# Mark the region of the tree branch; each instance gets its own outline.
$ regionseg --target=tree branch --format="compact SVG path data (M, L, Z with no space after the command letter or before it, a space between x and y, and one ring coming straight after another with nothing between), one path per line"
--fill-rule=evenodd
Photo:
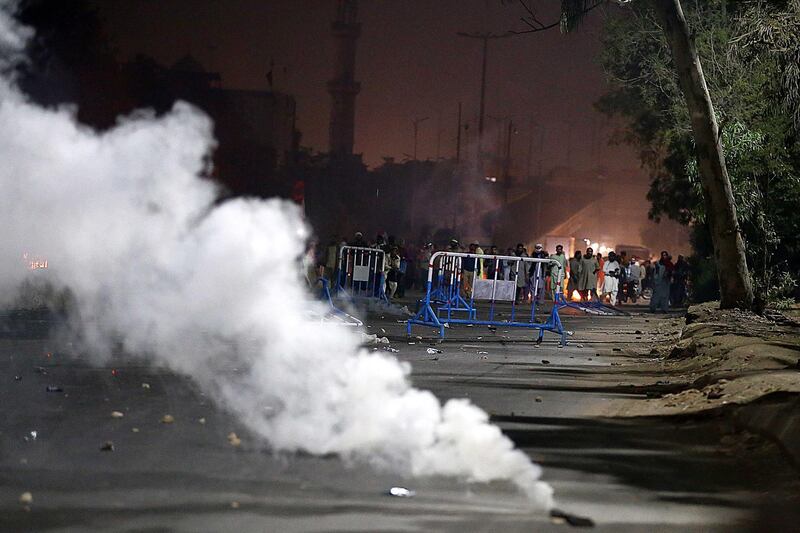
M560 27L564 21L560 18L554 22L546 24L540 21L536 15L535 9L524 0L518 0L523 9L529 14L520 18L530 29L518 31L511 30L510 33L519 35L540 32L556 27ZM582 15L589 12L603 4L608 2L608 0L597 0L597 1L579 13Z

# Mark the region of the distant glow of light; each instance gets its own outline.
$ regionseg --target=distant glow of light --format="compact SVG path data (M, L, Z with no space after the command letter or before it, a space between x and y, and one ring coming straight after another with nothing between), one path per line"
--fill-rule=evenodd
M48 263L47 259L42 259L33 257L28 252L24 252L22 257L26 265L29 270L33 270L48 269Z

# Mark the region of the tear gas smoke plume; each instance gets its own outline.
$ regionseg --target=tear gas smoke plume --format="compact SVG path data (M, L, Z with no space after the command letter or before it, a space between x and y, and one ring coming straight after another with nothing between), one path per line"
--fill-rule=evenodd
M190 377L277 450L332 454L415 475L449 475L480 482L506 478L522 488L538 508L551 506L551 488L538 480L541 471L489 421L486 414L465 400L451 400L442 406L431 393L412 388L408 381L409 367L389 356L360 350L354 333L309 319L309 310L324 311L311 299L300 280L298 261L309 233L297 207L284 201L234 200L215 206L215 187L197 176L204 172L208 154L214 145L209 118L190 106L179 103L161 119L144 112L121 120L117 126L103 135L76 123L72 109L43 109L29 102L6 75L0 83L0 122L5 133L0 138L1 227L5 230L0 245L0 292L7 300L27 274L20 261L24 250L45 255L56 283L73 291L81 321L80 333L95 356L106 357L118 342L126 352L144 354ZM0 67L7 71L29 33L12 20L13 3L0 0Z

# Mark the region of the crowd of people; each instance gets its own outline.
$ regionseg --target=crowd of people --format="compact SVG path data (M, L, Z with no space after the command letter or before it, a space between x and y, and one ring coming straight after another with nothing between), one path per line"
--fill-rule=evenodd
M471 293L475 279L516 280L516 301L554 299L558 288L565 292L565 297L583 302L598 301L611 306L618 306L629 301L635 303L641 298L649 299L650 310L666 312L669 308L682 306L686 304L689 265L681 254L674 264L668 251L662 251L658 260L628 256L626 251L608 251L605 257L590 247L583 252L577 250L571 258L567 257L560 243L551 255L541 244L536 244L531 252L521 243L504 249L491 245L484 249L476 241L464 246L455 238L445 246L437 246L430 242L417 247L391 235L379 234L369 242L360 231L350 239L333 238L323 247L314 247L310 252L314 261L316 276L332 278L336 269L340 251L343 246L377 249L384 251L383 271L386 295L389 299L402 298L409 289L424 289L431 256L439 250L493 256L548 258L558 263L560 269L551 262L546 263L466 258L461 260L461 290L466 295Z

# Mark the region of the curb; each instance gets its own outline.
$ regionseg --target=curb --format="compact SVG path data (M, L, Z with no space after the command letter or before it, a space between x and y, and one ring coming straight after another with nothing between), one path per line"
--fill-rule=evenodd
M777 443L795 468L800 470L800 395L787 393L775 393L758 402L741 406L732 413L732 420L735 426L761 435Z

